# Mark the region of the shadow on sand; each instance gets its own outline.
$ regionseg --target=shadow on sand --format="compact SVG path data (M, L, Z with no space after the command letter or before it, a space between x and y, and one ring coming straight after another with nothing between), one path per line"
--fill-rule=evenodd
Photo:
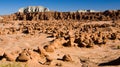
M118 65L120 65L120 57L116 59L109 62L99 64L99 66L110 66L115 65L113 66Z

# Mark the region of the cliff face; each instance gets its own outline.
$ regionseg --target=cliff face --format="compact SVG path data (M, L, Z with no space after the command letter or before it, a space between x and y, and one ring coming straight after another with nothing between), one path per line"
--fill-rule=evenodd
M73 20L88 21L88 20L95 21L103 21L116 20L120 18L120 10L116 11L110 11L98 12L84 13L74 12L76 13L70 12L42 12L28 13L16 13L11 15L5 16L3 17L7 20L26 20L24 21L28 20L30 21L33 20L38 20L36 21L43 20Z
M34 12L45 12L49 11L49 9L42 6L27 6L29 7L21 8L20 7L19 12L23 13Z

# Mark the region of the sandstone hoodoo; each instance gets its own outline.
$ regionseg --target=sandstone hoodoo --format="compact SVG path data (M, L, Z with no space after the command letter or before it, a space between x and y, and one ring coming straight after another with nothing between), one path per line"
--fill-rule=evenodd
M23 65L28 65L28 67L54 67L58 66L63 67L98 67L99 65L103 65L104 63L109 62L113 60L118 58L120 55L120 10L112 11L110 10L101 12L87 11L89 12L84 11L70 12L50 12L48 8L40 6L27 6L29 7L21 8L20 7L19 12L9 15L1 16L0 19L0 30L0 66L2 62L8 63L12 63L17 62L15 63L20 63ZM118 63L117 65L120 66L119 61L114 60L116 61L112 61Z
M85 21L107 21L118 20L120 17L120 12L119 10L113 11L108 10L101 12L82 12L84 13L80 12L54 12L50 11L46 8L42 8L40 7L38 11L34 10L38 8L36 7L35 6L33 10L33 7L28 7L26 8L21 8L19 11L19 12L6 16L3 16L3 18L7 20L12 20L10 21L15 20L21 20L28 21L35 20L33 21L48 20L70 20Z
M0 16L0 22L3 22L4 18Z

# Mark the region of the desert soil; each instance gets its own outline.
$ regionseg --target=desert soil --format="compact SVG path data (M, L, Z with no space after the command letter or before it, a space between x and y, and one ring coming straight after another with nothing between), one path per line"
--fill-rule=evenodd
M120 48L117 46L120 46L120 41L118 40L108 40L108 42L104 45L94 45L94 46L90 48L80 47L75 46L73 47L62 47L57 49L56 48L54 52L47 52L47 55L49 55L50 60L51 58L50 62L46 62L46 59L42 59L39 63L36 59L30 59L24 62L25 61L16 61L9 59L11 60L5 59L8 57L3 57L5 53L12 57L16 56L24 50L26 49L30 50L34 50L33 51L38 49L38 47L43 47L51 41L55 39L54 37L49 37L50 35L43 33L38 34L34 35L32 35L20 33L21 34L14 34L0 35L0 54L1 59L0 64L5 64L7 63L14 64L14 62L16 62L22 64L23 66L26 65L29 67L61 67L99 67L97 66L102 67L119 67L120 65L120 61L113 63L115 62L109 64L109 62L110 62L117 59L120 60ZM69 56L68 59L69 60L63 60L63 57L64 55ZM105 22L101 21L100 24L108 23L108 24L112 22ZM82 25L89 25L89 23L86 23ZM91 23L95 24L98 22L93 22ZM107 63L108 64L103 64L103 63ZM11 55L8 54L13 54ZM34 57L36 56L35 54ZM17 55L14 55L15 54Z

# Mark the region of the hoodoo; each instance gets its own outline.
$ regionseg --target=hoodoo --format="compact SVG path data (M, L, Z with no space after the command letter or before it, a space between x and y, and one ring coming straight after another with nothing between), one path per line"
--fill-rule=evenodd
M0 22L2 22L4 18L0 16Z

